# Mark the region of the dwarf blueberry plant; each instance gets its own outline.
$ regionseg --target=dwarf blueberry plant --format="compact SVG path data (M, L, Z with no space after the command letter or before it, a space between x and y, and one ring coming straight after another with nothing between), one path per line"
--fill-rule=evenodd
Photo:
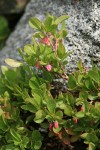
M29 23L32 28L36 30L32 38L33 44L25 45L23 49L19 49L19 52L23 59L23 61L19 62L8 58L4 61L11 67L2 66L1 69L2 71L0 79L0 149L3 150L9 149L14 150L34 150L41 149L43 138L44 138L42 133L41 128L45 128L45 130L49 136L55 137L65 145L70 145L74 142L82 140L86 144L88 150L95 150L96 148L100 148L100 69L94 66L90 70L84 67L80 60L77 65L77 70L69 74L65 69L67 62L67 58L69 54L65 49L63 42L63 37L64 39L67 35L65 20L69 18L66 14L57 18L54 16L48 14L43 22L36 18L35 17L31 18Z

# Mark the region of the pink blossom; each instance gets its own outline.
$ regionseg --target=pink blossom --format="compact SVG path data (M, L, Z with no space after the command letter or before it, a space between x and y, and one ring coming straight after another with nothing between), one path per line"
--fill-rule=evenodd
M59 126L58 121L54 121L54 128L58 128Z
M52 67L49 63L47 66L46 64L46 67L47 71L51 71Z
M73 121L76 125L78 123L78 119L77 118L73 118Z
M53 127L53 124L51 122L49 125L49 130L51 131Z
M41 65L40 67L39 62L36 62L36 68L39 68L37 69L41 68Z
M43 43L49 46L50 46L50 39L47 37L46 36L43 40Z
M83 111L84 111L84 107L82 106L80 110Z

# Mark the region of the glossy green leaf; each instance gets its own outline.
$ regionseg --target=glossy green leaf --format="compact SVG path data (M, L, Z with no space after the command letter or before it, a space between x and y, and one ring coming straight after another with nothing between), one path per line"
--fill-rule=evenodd
M41 22L38 18L32 17L29 22L29 23L31 27L36 29L41 30Z
M95 70L90 70L88 74L90 77L90 78L94 80L95 82L100 83L100 76L97 69Z
M46 19L44 23L45 27L47 31L50 31L51 28L50 28L53 22L53 19L51 15L47 15Z
M27 55L31 55L35 54L35 51L33 46L29 44L24 46L24 50Z
M7 121L4 116L0 116L0 129L4 131L7 131L8 127L7 124L8 126Z
M81 111L79 112L78 112L74 115L78 118L83 118L85 115L85 113Z
M68 33L66 30L60 30L57 36L58 38L62 38L61 39L66 37Z
M20 107L24 110L31 111L29 112L35 113L37 111L36 107L30 104L26 104L28 105L23 105ZM32 104L34 103L33 101Z
M71 107L70 107L68 104L64 110L64 114L68 116L72 116L73 112Z
M66 51L64 46L61 41L59 44L59 46L57 50L58 57L61 59L65 56Z
M4 110L3 112L2 108L0 108L0 115L1 117L3 113L4 115Z
M97 136L93 133L83 133L81 136L82 138L87 140L88 143L91 143L89 142L93 143L98 142L98 140Z
M44 111L41 109L42 110L38 110L35 115L34 121L37 123L42 123L44 120L46 115Z
M96 148L94 143L90 142L88 148L88 150L95 150L95 148Z
M42 142L40 141L36 141L34 144L34 148L35 150L39 150L41 148L42 144Z
M5 58L5 63L12 67L18 67L22 65L22 63L12 59L7 58L6 60Z
M68 92L66 96L66 100L68 105L73 106L74 106L75 100L75 99L72 94Z
M22 138L22 145L25 149L26 147L29 142L29 138L25 136Z
M2 72L5 76L5 74L8 70L8 67L7 66L3 66L2 64L1 69Z
M55 128L53 126L53 132L55 133L59 133L61 129L61 127Z
M41 141L42 139L42 137L39 131L38 130L34 130L32 133L32 137L34 141Z
M10 132L12 137L16 143L17 144L19 145L20 141L21 143L21 138L20 134L17 133L14 129L10 129Z
M29 82L29 86L33 89L37 88L38 90L39 88L41 83L38 77L36 76L35 76L31 78Z
M67 15L63 15L59 17L55 20L55 24L57 24L57 25L65 20L69 18L69 16Z
M77 64L77 66L82 73L84 71L84 67L82 61L83 60L79 60Z
M68 84L68 88L71 89L71 90L76 88L77 86L76 80L74 76L72 75L69 76Z
M56 103L54 99L49 99L47 102L47 108L51 114L54 114L55 112L56 107Z

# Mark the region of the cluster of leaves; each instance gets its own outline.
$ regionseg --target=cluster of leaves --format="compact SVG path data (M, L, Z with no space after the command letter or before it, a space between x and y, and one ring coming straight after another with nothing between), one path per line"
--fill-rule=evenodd
M0 16L0 50L4 45L5 40L8 36L10 31L9 29L7 20L2 16Z
M71 145L71 143L78 141L83 140L85 144L88 144L88 150L95 150L97 147L100 148L100 69L94 66L91 70L87 70L83 65L81 61L79 61L77 66L77 70L71 74L66 73L65 66L67 63L66 59L70 55L65 49L63 42L63 38L65 38L67 34L65 23L65 20L69 18L66 14L57 18L48 14L44 22L42 22L36 18L30 18L30 26L38 31L34 34L32 39L34 43L26 45L23 49L18 49L24 61L20 62L10 59L6 59L5 62L11 67L1 66L2 73L0 79L0 149L3 150L7 149L18 150L30 149L34 150L41 149L43 137L42 130L43 128L47 132L48 136L56 136L63 144L67 145Z

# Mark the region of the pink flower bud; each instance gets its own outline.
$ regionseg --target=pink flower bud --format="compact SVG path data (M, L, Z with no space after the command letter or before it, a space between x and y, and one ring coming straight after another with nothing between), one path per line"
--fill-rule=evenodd
M82 106L80 110L83 111L84 111L84 107Z
M52 67L49 63L47 66L46 64L46 67L47 71L51 71Z
M49 130L51 131L53 127L53 124L51 122L49 125Z
M36 62L36 68L39 68L37 69L41 68L41 65L40 67L39 62Z
M73 121L76 125L78 123L78 119L77 118L73 118Z
M46 36L43 40L43 43L49 46L50 46L50 39L47 37Z
M54 128L58 128L59 126L58 121L54 121Z

